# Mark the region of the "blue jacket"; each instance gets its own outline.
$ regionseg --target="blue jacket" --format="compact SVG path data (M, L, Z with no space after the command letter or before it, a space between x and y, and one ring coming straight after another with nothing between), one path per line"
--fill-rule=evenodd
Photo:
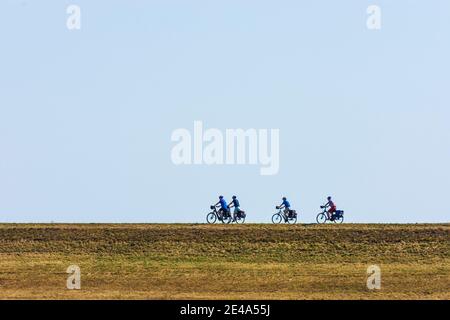
M228 206L226 201L224 200L226 199L221 199L220 202L221 208L224 209L228 209Z

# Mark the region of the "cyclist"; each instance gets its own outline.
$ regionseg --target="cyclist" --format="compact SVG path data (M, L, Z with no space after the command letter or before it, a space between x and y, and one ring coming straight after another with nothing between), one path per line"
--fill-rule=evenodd
M329 208L328 212L327 210L328 218L330 221L334 220L333 215L336 211L337 208L335 204L332 200L332 197L331 196L327 197L327 199L328 202L322 207L327 208Z
M283 201L281 205L276 208L279 209L284 209L285 214L289 216L290 218L292 210L290 209L291 207L290 202L286 199L288 198L284 197L282 199Z
M234 218L233 216L234 221L236 221L236 217L242 212L240 208L240 204L239 201L236 196L234 196L232 197L233 201L228 205L228 208L233 208L234 206Z
M223 196L219 196L219 202L214 206L216 207L220 207L219 213L220 211L222 214L222 216L227 216L227 215L229 212L228 206L226 201Z

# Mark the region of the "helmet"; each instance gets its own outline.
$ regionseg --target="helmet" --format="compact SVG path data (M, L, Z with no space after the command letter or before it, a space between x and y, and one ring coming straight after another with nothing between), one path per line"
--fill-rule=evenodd
M219 199L223 199L224 198L221 194L221 196L219 196Z
M235 199L238 197L234 196L231 198Z
M283 197L282 200L287 200L287 198L285 197Z

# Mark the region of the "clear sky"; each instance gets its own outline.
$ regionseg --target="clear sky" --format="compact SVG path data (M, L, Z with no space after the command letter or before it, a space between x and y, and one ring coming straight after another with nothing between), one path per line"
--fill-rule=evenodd
M284 194L301 214L301 222L313 222L326 196L332 195L339 208L345 209L347 222L448 222L450 217L449 199L450 189L450 0L417 1L357 0L340 1L172 0L81 0L61 1L1 0L0 9L0 222L203 222L209 207L221 193L228 198L237 193L252 222L268 222ZM276 176L261 176L256 166L175 166L171 159L171 133L178 128L193 130L194 120L202 120L206 128L280 129L280 170ZM81 30L68 30L66 7L72 3L81 7ZM368 5L381 7L381 30L369 30L366 25Z

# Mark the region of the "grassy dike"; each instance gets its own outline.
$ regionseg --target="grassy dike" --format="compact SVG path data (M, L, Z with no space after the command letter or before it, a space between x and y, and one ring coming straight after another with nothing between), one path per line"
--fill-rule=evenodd
M320 225L213 225L79 224L0 224L0 299L222 299L450 299L450 224L410 225L366 225L360 224ZM366 289L367 268L371 265L378 265L382 272L382 290L373 292ZM72 291L66 288L66 270L69 265L78 265L81 269L81 290Z

